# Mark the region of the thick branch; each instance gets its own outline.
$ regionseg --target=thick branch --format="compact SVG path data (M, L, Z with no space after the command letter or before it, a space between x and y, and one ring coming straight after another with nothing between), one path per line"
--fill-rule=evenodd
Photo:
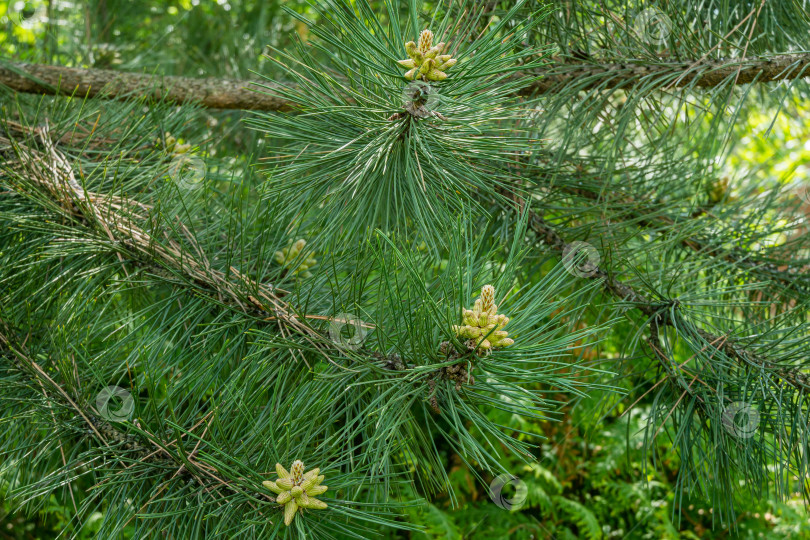
M54 95L76 95L80 97L96 97L122 100L134 97L145 97L177 103L196 103L211 109L290 110L293 104L281 98L258 92L251 88L252 82L212 78L196 78L129 73L111 70L88 69L19 63L0 64L0 83L18 92ZM692 85L703 88L716 87L732 76L734 84L790 80L803 77L810 63L810 53L770 57L696 62L669 62L652 65L637 63L613 64L561 64L548 69L543 78L525 89L524 93L552 93L576 82L581 91L596 87L610 88L627 85L644 77L665 77L671 86L680 87Z
M554 93L577 81L576 90L587 90L595 88L611 88L629 86L642 78L668 81L667 86L674 87L693 86L703 88L710 88L718 86L728 79L734 84L744 84L791 80L808 76L805 72L810 66L810 53L752 58L694 62L667 62L651 64L640 61L623 63L605 64L565 64L552 67L543 78L532 85L528 90L540 93Z
M207 108L218 109L268 110L288 110L288 104L285 100L251 89L252 82L212 78L196 78L129 73L111 70L88 69L17 63L0 65L0 83L20 92L53 95L75 95L79 97L96 97L121 100L142 97L180 104L187 103L197 103Z

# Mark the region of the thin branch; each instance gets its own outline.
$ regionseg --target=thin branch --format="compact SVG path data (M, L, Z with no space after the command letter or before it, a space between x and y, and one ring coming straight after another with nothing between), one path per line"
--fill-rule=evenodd
M772 377L782 379L802 393L810 394L810 376L797 369L790 369L784 366L777 365L761 355L753 353L725 336L717 336L709 332L698 329L697 334L709 344L720 343L719 347L712 345L742 365L764 369ZM630 304L637 310L656 323L677 328L676 323L664 310L666 306L654 301L631 286L617 279L599 267L589 278L596 280L601 280L605 291ZM568 245L553 226L534 211L529 212L529 226L544 243L546 247L560 257ZM523 205L522 201L513 196L516 204Z

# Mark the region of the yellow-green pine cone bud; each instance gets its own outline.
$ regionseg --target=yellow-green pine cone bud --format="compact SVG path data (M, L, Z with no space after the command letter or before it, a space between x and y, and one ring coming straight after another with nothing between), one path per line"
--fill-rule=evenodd
M276 463L275 468L276 472L280 479L288 479L290 478L290 474L280 463Z
M421 32L419 39L419 51L425 54L429 51L432 46L434 36L431 30L426 29Z
M277 486L275 482L269 481L265 481L261 483L266 487L266 488L275 493L278 494L282 493L284 490L278 486Z
M472 325L476 323L476 317L473 311L471 310L462 309L462 317L464 324L468 325Z
M297 498L301 496L301 494L305 492L304 491L301 487L296 485L290 490L291 495L293 498Z
M478 326L482 327L482 328L487 326L489 324L489 320L490 316L489 312L484 311L480 313L479 317Z
M409 80L414 80L419 70L419 68L414 68L405 73L404 77Z
M307 508L310 500L309 496L304 492L303 492L296 498L296 502L300 509L301 508Z
M399 65L405 68L411 69L415 67L416 67L416 65L413 59L410 59L406 60L402 60L398 61Z
M427 75L430 71L434 69L435 65L435 59L427 59L422 64L419 69L419 73L423 75Z
M284 513L284 522L286 526L290 525L293 519L298 508L297 504L295 500L291 500L285 504Z
M293 485L293 482L291 478L279 478L279 479L275 481L277 486L282 489L287 490L291 489Z
M317 499L310 497L307 504L307 509L318 510L322 510L327 508L327 504Z
M312 476L308 478L305 478L301 485L301 489L305 491L306 492L317 485L317 476Z
M302 461L296 460L292 465L290 471L290 476L294 484L299 484L302 482L304 473L304 465Z
M293 245L293 249L294 249L296 253L300 253L301 250L305 247L306 243L307 242L303 239L298 239Z
M276 499L276 502L280 504L285 504L292 499L292 496L290 491L285 491L281 493L280 493Z
M317 478L320 473L320 468L315 468L305 473L304 477L305 481L311 478Z
M191 144L177 144L174 148L173 153L176 154L183 154L187 152L191 149Z
M274 253L274 257L276 261L280 265L284 263L286 258L285 255L284 251L277 251Z
M499 344L499 347L506 347L514 344L514 340L511 338L506 338L502 340L501 340Z
M447 79L447 74L443 72L436 69L431 69L426 75L426 79L433 81L441 81Z
M479 343L478 347L482 349L487 350L491 348L491 344L489 340L488 339L484 339Z
M327 491L328 487L324 485L317 485L307 490L308 495L311 497L317 496Z
M412 41L410 41L405 44L405 48L406 52L410 58L415 60L416 55L418 51L416 44Z

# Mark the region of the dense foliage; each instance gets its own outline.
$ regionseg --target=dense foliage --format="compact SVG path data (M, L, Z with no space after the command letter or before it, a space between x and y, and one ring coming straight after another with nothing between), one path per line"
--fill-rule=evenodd
M141 90L115 100L19 93L0 88L0 538L304 538L810 538L810 359L810 236L810 145L806 145L810 15L803 2L621 2L282 0L88 0L84 2L0 2L0 68L19 70L22 62L156 74L250 80L252 89L284 99L279 110L232 111L144 98Z

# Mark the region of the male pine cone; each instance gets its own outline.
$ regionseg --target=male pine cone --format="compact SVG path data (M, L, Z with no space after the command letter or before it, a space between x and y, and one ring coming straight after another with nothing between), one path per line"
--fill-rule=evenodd
M320 469L316 468L304 474L304 463L297 459L292 465L289 473L280 463L275 464L278 477L275 481L264 481L263 485L278 495L275 501L284 507L284 522L286 526L290 525L299 509L321 510L327 508L327 504L314 497L327 491L328 487L321 484L325 477L319 474Z
M305 278L313 277L309 270L318 262L311 254L297 265L294 263L298 261L299 256L306 245L305 239L300 239L290 245L274 253L274 258L279 265L283 266L293 273L298 274Z
M475 302L472 310L462 308L463 325L454 325L453 330L457 336L473 341L476 350L481 350L486 353L493 348L507 347L513 344L514 340L507 337L509 333L501 329L509 322L509 318L502 314L498 314L495 303L495 288L491 285L485 285L482 289L480 297Z
M405 49L410 59L397 61L399 65L410 70L403 75L409 80L420 78L426 81L441 81L447 78L445 71L455 65L457 60L446 54L440 54L446 47L445 43L441 42L434 46L432 45L434 36L432 32L426 29L421 32L418 45L412 41L405 43Z

